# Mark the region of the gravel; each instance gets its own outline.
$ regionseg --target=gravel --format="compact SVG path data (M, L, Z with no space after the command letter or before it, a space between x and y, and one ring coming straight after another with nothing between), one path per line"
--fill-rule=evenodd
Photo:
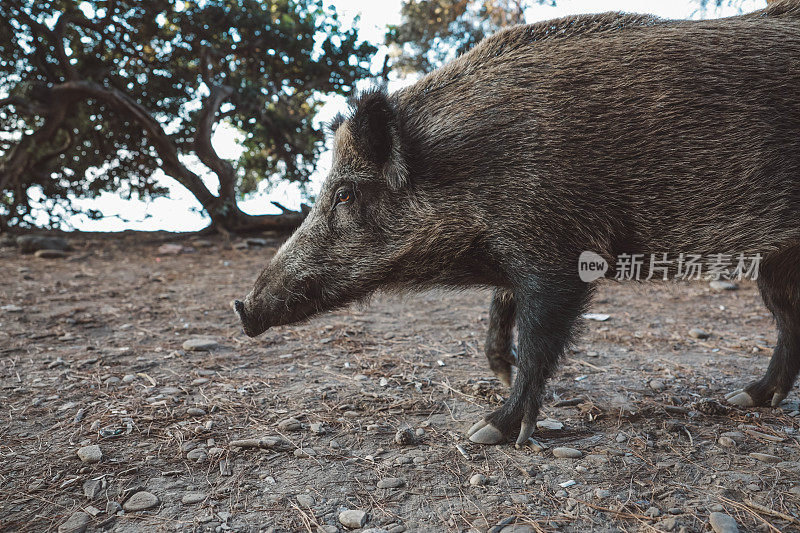
M709 522L713 531L716 533L738 533L739 530L738 525L735 519L729 515L719 512L713 512L709 517Z
M123 509L127 512L134 512L147 510L156 507L160 502L159 498L155 495L146 491L141 491L132 495L123 505Z
M555 447L552 451L554 457L559 458L576 459L582 457L582 452L574 448L566 447Z
M361 528L366 524L367 518L366 512L362 510L345 510L339 513L338 518L339 522L345 527L349 529L356 529Z
M100 446L95 444L96 445L91 445L82 447L77 450L77 454L79 458L82 462L91 464L100 462L103 455Z

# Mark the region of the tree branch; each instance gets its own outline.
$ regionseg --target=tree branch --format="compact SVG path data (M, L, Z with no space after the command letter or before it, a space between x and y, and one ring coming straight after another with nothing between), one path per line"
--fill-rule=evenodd
M226 86L215 86L211 88L210 96L205 100L198 117L195 140L195 150L200 160L218 176L220 184L219 194L221 198L235 199L236 171L230 163L219 156L213 147L211 140L219 109L223 102L234 93L234 88Z
M167 134L159 122L155 120L147 109L123 92L113 88L108 88L92 82L84 81L69 81L51 88L53 94L75 95L81 98L95 98L125 113L136 121L144 129L162 161L164 172L174 178L191 192L209 213L213 220L217 216L218 199L208 189L198 175L188 169L179 159L177 146Z

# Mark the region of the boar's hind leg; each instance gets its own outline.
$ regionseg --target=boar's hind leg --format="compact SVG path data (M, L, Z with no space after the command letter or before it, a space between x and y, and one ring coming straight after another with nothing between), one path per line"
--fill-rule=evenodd
M485 351L490 368L500 381L506 385L511 386L512 371L511 367L516 364L513 345L513 330L516 314L516 303L512 292L504 289L498 289L494 292L490 308L490 318L485 347Z
M471 441L482 444L495 444L503 442L518 429L517 444L522 445L527 441L534 429L546 382L551 377L574 331L577 320L589 300L592 287L581 282L564 281L544 285L548 292L519 290L515 291L518 337L517 374L512 386L508 400L502 407L471 427L467 433Z
M800 247L795 247L766 258L760 267L757 282L766 305L775 317L778 330L778 340L766 373L761 379L750 384L742 390L735 391L727 395L728 402L745 407L763 405L778 406L790 391L800 370Z

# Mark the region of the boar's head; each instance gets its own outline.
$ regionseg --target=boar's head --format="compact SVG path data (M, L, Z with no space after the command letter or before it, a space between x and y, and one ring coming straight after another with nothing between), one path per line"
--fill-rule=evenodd
M422 287L434 284L459 284L456 280L466 275L462 258L476 242L476 232L455 206L447 206L449 195L445 188L416 179L400 116L393 99L381 91L369 91L355 99L348 115L338 117L332 125L334 152L332 169L321 188L315 204L302 224L282 246L259 276L252 290L243 301L234 301L233 306L247 335L256 337L270 327L297 322L323 311L331 310L367 297L378 288Z

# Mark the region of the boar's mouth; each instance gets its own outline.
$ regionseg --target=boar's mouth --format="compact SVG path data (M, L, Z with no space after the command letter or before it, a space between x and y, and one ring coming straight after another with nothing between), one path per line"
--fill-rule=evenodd
M232 306L240 321L245 334L250 337L255 337L265 332L269 327L269 325L258 319L254 319L253 315L247 313L245 303L239 300L233 300Z

